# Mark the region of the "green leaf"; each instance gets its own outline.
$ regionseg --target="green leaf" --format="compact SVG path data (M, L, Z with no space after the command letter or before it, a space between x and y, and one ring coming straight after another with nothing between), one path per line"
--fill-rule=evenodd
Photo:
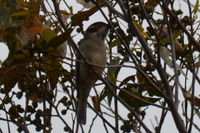
M116 81L116 79L120 69L120 67L112 68L113 67L109 68L108 69L108 79L113 82L115 83ZM117 58L115 58L111 60L109 65L120 65L120 59L116 57Z
M51 39L48 41L47 45L48 47L57 48L67 40L68 37L69 39L71 32L74 30L72 29L68 29L67 31L57 36L52 35Z
M199 0L196 1L193 11L195 15L196 14L198 10L199 4Z
M42 33L42 36L45 41L48 42L55 37L56 37L56 33L53 31L49 29L45 29Z
M120 40L118 39L114 39L116 40L112 41L110 45L113 47L118 46L121 44Z
M116 82L117 76L121 68L120 67L116 67L116 68L111 67L109 68L108 69L108 78L111 82L115 84ZM106 85L105 88L105 92L104 90L100 97L100 101L106 97L107 97L109 105L111 104L113 96L112 92L109 90L109 87L108 89ZM114 58L111 60L109 65L119 65L123 62L120 62L120 58L116 58L118 57ZM114 90L117 88L113 88Z

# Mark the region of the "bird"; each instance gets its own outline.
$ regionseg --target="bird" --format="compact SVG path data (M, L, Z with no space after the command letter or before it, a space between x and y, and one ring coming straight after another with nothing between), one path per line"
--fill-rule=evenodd
M98 79L99 76L101 76L104 70L104 66L106 65L106 49L105 44L104 42L109 30L109 25L103 22L97 22L92 24L91 24L84 33L84 37L79 43L79 48L80 52L77 56L76 69L76 84L78 95L77 119L77 123L80 124L86 124L86 115L87 101L90 91L92 87ZM82 54L83 57L79 56Z

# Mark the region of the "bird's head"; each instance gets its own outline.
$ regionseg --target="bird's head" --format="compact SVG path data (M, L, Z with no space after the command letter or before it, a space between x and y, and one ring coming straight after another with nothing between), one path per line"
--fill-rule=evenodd
M88 36L95 35L102 39L103 40L104 40L107 34L109 29L109 25L103 22L98 22L91 24L87 29L85 32L85 36Z

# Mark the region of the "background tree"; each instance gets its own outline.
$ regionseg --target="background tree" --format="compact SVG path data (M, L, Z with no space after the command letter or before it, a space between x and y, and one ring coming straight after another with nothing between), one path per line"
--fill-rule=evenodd
M5 1L0 1L0 41L4 43L9 49L9 56L1 63L0 72L0 118L7 126L7 132L12 132L12 127L17 127L18 132L22 131L26 133L38 131L45 132L52 132L56 126L63 129L67 132L80 132L85 130L88 132L92 132L94 124L101 125L104 132L145 132L149 133L154 132L165 132L161 130L167 123L165 123L168 114L172 116L172 120L179 132L183 133L195 131L200 131L198 126L200 113L199 112L200 101L199 94L199 86L200 82L198 70L200 65L199 58L200 45L199 42L199 0L192 3L188 0L181 1L169 0L102 0L92 1L76 0L85 7L74 13L74 7L77 3L74 1L73 6L69 1L65 0L56 1L40 0L9 0ZM92 100L92 106L90 101L87 106L96 114L88 124L90 128L86 129L82 126L76 126L76 108L77 104L76 91L74 82L76 55L79 52L76 35L83 34L85 23L91 23L90 18L98 13L102 15L111 28L107 41L108 62L107 67L103 76L93 89ZM156 120L153 126L146 123L149 110L154 110L151 108L156 108L160 113L150 118ZM187 10L179 8L182 4ZM128 113L126 117L122 116L124 112ZM62 126L54 121L62 122ZM96 119L101 118L101 124ZM102 21L99 18L95 21Z

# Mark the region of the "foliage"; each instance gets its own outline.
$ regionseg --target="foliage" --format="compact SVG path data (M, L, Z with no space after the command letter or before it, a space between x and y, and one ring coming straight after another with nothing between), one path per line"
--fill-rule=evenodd
M35 126L35 131L52 132L55 124L52 119L56 118L63 123L63 131L70 132L74 132L85 129L75 127L76 121L76 109L77 103L75 81L75 57L78 52L76 36L84 33L84 23L90 23L91 17L97 14L101 14L110 26L110 32L107 39L108 64L104 77L100 80L102 84L96 84L94 88L96 95L92 96L93 106L88 107L96 114L90 126L89 133L95 123L96 118L101 118L105 131L120 132L161 132L166 118L166 114L170 112L177 129L181 133L192 132L192 130L200 131L198 127L200 101L198 87L200 83L198 69L200 67L199 54L200 50L199 35L199 0L192 4L189 0L182 3L189 8L187 12L177 8L176 4L181 4L176 1L162 0L158 1L154 0L134 0L130 1L98 0L90 0L88 5L88 1L78 0L85 7L77 12L74 11L75 6L79 4L74 1L74 5L70 5L67 0L56 1L40 0L12 0L0 1L0 41L4 43L9 49L9 54L6 60L3 61L0 70L0 113L6 116L0 116L1 121L7 122L8 132L12 132L10 123L16 125L18 132L23 132L27 133L31 132L31 127ZM159 109L161 115L156 115L157 123L153 125L154 129L144 122L148 112L153 106ZM127 117L122 117L120 108L126 109L127 113ZM107 120L108 118L114 121L113 123ZM65 6L59 10L60 5ZM122 74L126 71L130 74ZM181 103L182 108L179 107Z

